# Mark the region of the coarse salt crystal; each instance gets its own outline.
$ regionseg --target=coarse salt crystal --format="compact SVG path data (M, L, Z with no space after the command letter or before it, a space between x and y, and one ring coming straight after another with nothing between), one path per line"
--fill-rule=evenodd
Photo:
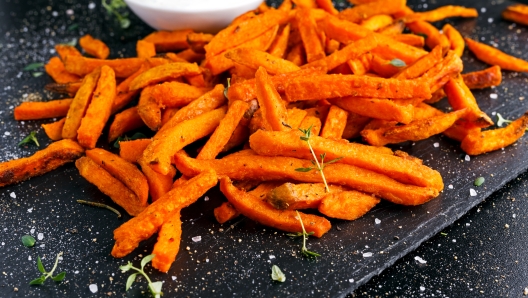
M32 259L32 257L30 256L28 256L28 260L31 261Z
M375 224L380 224L381 222L381 220L377 218L375 218Z
M512 217L515 218L516 218L516 214L513 214Z
M453 189L453 185L450 184L448 187L449 189Z
M354 281L354 279L352 278L348 280L350 281L348 282L353 283Z
M425 291L425 287L421 286L420 287L420 291L423 291L421 292Z
M57 11L53 11L52 14L52 16L57 17L58 16L58 12Z
M15 192L11 192L10 195L11 198L16 198L16 196Z
M73 274L79 274L79 271L77 270L73 272L75 273Z
M90 4L89 2L88 8L90 9L94 9L96 6L96 4L92 2Z
M209 197L207 196L205 196L204 199L204 201L209 201Z
M92 293L96 293L98 290L98 286L95 284L91 284L90 283L89 288Z
M456 239L452 239L452 242L455 243L456 243Z
M482 7L481 10L482 13L485 13L486 12L486 8L484 7Z
M34 234L35 230L33 227L30 231L31 234Z
M37 238L38 240L42 240L44 238L44 234L42 233L38 233Z
M491 95L490 93L490 98L493 99L497 99L498 97L498 95L494 93L492 93Z
M5 245L5 242L0 243L3 245Z
M491 23L493 22L493 18L488 18L488 22Z
M437 142L436 142L432 145L436 148L440 147L439 146L439 143Z
M469 227L470 225L470 223L466 223L466 227Z
M4 135L9 136L11 135L9 131L8 133L7 130L4 134Z
M209 259L204 260L206 261L207 264L209 261Z
M192 241L195 242L200 242L201 240L201 236L194 236L196 237L192 237Z
M275 259L275 256L273 255L269 255L269 259Z
M74 13L75 12L71 9L67 9L69 10L66 10L66 14L69 15L73 15Z
M477 193L474 189L470 188L470 196L477 196Z
M172 276L172 279L173 281L177 279L177 277L176 276Z
M373 253L371 252L365 252L367 253L363 253L363 257L365 258L370 257L372 257Z
M415 256L415 258L413 258L421 264L425 264L428 262L426 261L420 257L419 256Z
M27 213L32 213L33 209L34 208L30 208L26 210L29 212Z
M464 157L465 161L469 161L468 162L470 161L470 156L469 155L465 155L465 159Z

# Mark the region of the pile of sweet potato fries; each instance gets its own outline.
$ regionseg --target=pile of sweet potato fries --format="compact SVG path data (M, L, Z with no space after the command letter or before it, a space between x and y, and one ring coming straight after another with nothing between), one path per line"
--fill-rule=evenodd
M520 138L528 125L528 113L504 128L483 130L495 123L479 108L471 90L501 84L501 70L528 71L528 63L461 35L453 26L447 24L440 31L430 23L450 17L478 17L475 9L449 5L425 12L412 12L405 0L351 1L355 6L338 12L329 0L286 0L277 8L261 6L238 17L226 28L214 35L185 30L172 32L155 32L137 42L137 57L107 60L110 50L103 42L88 35L80 38L80 46L91 58L83 56L75 47L63 45L55 47L59 57L50 58L45 70L56 82L45 87L49 90L70 95L71 99L23 103L14 110L15 120L26 120L65 117L56 122L42 125L49 138L55 142L32 156L0 164L0 187L46 173L67 162L75 161L79 173L134 217L114 231L115 244L111 255L121 258L132 252L142 241L158 233L152 266L164 272L168 271L178 252L181 235L180 211L194 202L220 181L220 188L227 201L213 211L217 220L223 223L241 215L283 231L302 232L301 223L316 237L322 237L332 226L326 217L351 220L361 217L383 199L399 204L418 205L437 197L444 187L440 173L422 164L422 160L382 146L407 141L418 141L440 133L461 143L462 149L470 155L481 154L508 146ZM154 132L152 138L121 141L119 155L96 147L108 123L108 142L113 141L129 132L145 126ZM491 65L488 69L461 75L463 64L461 58L465 44L481 60ZM452 109L447 114L430 105L446 97ZM184 151L187 146L208 137L198 153ZM295 212L306 208L317 209L323 216ZM347 141L361 137L368 145Z

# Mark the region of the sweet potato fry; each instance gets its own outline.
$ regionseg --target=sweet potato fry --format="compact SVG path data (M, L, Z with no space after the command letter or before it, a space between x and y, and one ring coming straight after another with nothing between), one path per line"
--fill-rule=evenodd
M152 95L152 91L155 86L148 86L141 91L140 97L138 102L137 111L138 114L142 120L151 130L156 131L160 128L161 124L161 109L158 103Z
M480 60L488 64L493 65L498 65L502 69L514 71L524 72L528 71L528 62L522 59L516 58L501 51L495 48L473 40L468 38L464 38L468 47L475 56Z
M401 67L397 67L391 64L391 61L383 58L378 55L373 55L373 57L370 64L370 71L375 74L379 75L381 77L385 78L389 78L391 77L400 71Z
M402 34L405 28L405 23L401 20L396 20L391 24L385 27L378 30L378 33L391 36L393 35ZM394 15L392 16L396 18L396 15Z
M344 129L346 125L346 120L348 116L348 112L338 107L339 106L332 105L330 108L324 124L320 135L325 138L332 139L341 139Z
M218 223L222 224L235 218L239 216L240 214L233 206L231 203L227 202L223 202L220 206L215 208L214 211L214 215Z
M515 4L507 7L502 13L502 17L507 20L508 20L525 25L528 25L528 9L527 5L519 4Z
M317 208L323 198L328 194L323 183L303 183L299 184L289 183L285 183L272 189L266 196L266 201L275 208L281 210L291 210L304 209ZM347 189L340 186L329 185L330 193L339 193Z
M272 74L276 74L296 71L300 69L297 65L289 61L279 58L260 50L248 48L239 48L230 50L225 53L225 57L226 57L236 62L251 68L257 69L261 67L265 68L268 73Z
M450 43L446 36L438 31L438 29L429 23L424 21L417 21L406 24L410 31L416 34L424 34L428 37L425 38L425 44L431 49L439 45L444 49L450 49Z
M62 132L63 128L66 118L62 118L62 119L52 123L47 124L43 124L41 125L44 130L46 134L51 140L56 141L61 140L62 138Z
M374 196L365 194L363 192L353 191L346 191L334 193L333 192L325 196L318 207L319 212L329 217L346 220L354 220L359 218L365 214L381 201Z
M138 58L133 58L111 59L111 60L91 58L74 56L66 56L63 62L65 69L69 72L77 75L82 77L90 73L96 69L104 65L111 67L114 71L117 78L127 78L138 70L144 62L144 59Z
M403 68L403 69L393 76L393 78L400 79L414 79L420 77L435 65L441 61L443 57L443 50L440 46L436 46L430 53L422 57L412 64L407 67Z
M247 19L236 24L232 24L226 28L217 33L213 39L205 46L206 56L208 58L218 55L224 51L238 46L257 37L276 25L285 23L289 18L289 13L279 10L270 10L251 18Z
M130 253L138 246L140 242L149 238L174 214L183 208L191 204L204 194L208 190L217 184L218 179L214 171L209 170L191 179L182 185L171 190L155 202L150 205L139 215L125 223L114 231L114 238L116 241L111 253L114 257L119 258L123 257Z
M239 123L244 114L249 107L249 105L242 101L235 101L230 105L224 118L220 122L218 126L207 142L201 150L196 159L213 159L220 153L222 149L228 142L230 137Z
M312 62L321 59L325 57L325 52L319 36L317 31L317 27L315 21L312 17L309 9L298 9L296 13L295 19L297 23L302 42L306 53L306 57L308 62Z
M377 150L369 146L363 145L356 143L345 143L340 141L330 140L321 137L311 136L310 143L316 155L326 153L326 159L329 160L340 158L339 163L343 163L363 168L379 173L384 174L400 182L424 187L429 186L439 190L443 189L443 185L442 178L439 173L425 166L420 166L393 155L385 149ZM300 158L312 158L311 153L307 145L299 137L299 132L268 132L260 131L250 136L250 145L259 155L274 156L286 156Z
M88 54L94 57L101 59L106 59L109 55L110 51L108 47L105 43L98 39L93 38L91 35L87 34L88 35L85 35L79 39L79 44L84 51Z
M112 108L112 114L113 114L120 110L130 103L141 90L129 90L130 83L139 75L150 68L148 64L144 62L138 70L120 83L116 88L116 96Z
M375 15L385 14L390 15L395 13L403 9L406 4L406 0L380 0L358 5L351 8L346 9L340 12L338 16L342 19L355 23L359 22L362 20L367 19Z
M279 58L284 58L288 45L288 40L290 33L290 29L291 27L289 23L280 29L271 45L269 47L267 51L272 55Z
M132 163L137 163L139 158L141 157L143 152L146 148L152 141L151 139L137 139L135 140L127 140L119 142L119 147L120 151L119 156L125 160Z
M262 51L266 51L270 46L275 38L278 31L279 25L275 25L256 38L249 40L235 48L250 48L257 49ZM208 57L205 61L204 65L209 69L213 75L217 75L233 67L234 67L235 62L228 58L222 53L215 56Z
M332 15L337 15L339 12L334 6L331 0L317 0L315 1L317 5L328 13Z
M413 34L397 34L395 35L391 35L391 38L397 41L414 47L423 48L425 44L425 40L423 36L421 36Z
M153 43L156 47L156 51L161 52L165 52L183 50L188 48L189 46L187 42L187 35L193 32L193 31L189 29L184 30L168 31L157 31L150 34L142 40Z
M190 103L186 106L177 111L171 119L161 128L156 136L157 137L166 130L175 126L182 121L194 118L202 114L214 110L226 103L226 99L224 93L224 85L219 84L214 87L214 89L195 100Z
M162 272L167 273L174 261L179 250L181 239L182 229L181 225L180 212L176 210L162 225L158 234L157 242L154 246L152 253L155 256L152 260L152 267L157 269Z
M55 49L58 55L60 56L61 60L64 60L66 56L72 55L75 56L82 56L82 54L74 47L69 45L61 44L57 44L55 47Z
M383 146L387 144L404 142L405 141L416 141L425 139L437 134L441 133L450 127L459 119L463 117L466 113L466 109L461 109L450 113L422 120L416 120L406 125L400 126L394 126L384 127L376 130L366 129L361 132L362 137L370 144L376 146Z
M528 113L526 113L518 119L514 121L506 127L487 131L474 130L471 132L462 140L461 147L468 155L478 155L500 149L510 145L514 143L523 136L528 126Z
M111 142L115 140L120 136L127 132L144 126L144 123L142 119L139 115L136 107L132 107L125 110L115 115L115 117L109 129L108 136L108 142Z
M77 131L81 124L82 119L84 116L89 104L92 97L92 93L96 88L98 80L100 76L100 69L96 69L91 73L84 78L81 86L77 92L72 102L68 111L62 133L62 137L65 139L73 139L77 137Z
M372 31L376 31L385 27L393 23L393 18L389 15L383 14L379 14L381 15L375 15L369 18L362 21L360 25L362 27Z
M14 116L15 120L32 120L62 117L67 115L72 99L62 99L58 100L54 100L45 102L24 102L22 103L14 109Z
M439 89L443 87L450 79L455 77L462 71L463 65L462 60L452 51L448 51L448 52L445 58L430 69L420 78L428 83L432 93Z
M444 33L450 43L450 49L456 53L459 57L461 57L464 51L465 45L464 40L462 36L459 31L449 24L445 24L443 28L442 29L443 35Z
M260 66L256 73L256 88L259 105L262 111L263 117L273 130L282 131L289 130L288 123L287 111L283 101L273 85L265 69Z
M71 94L71 96L74 96L79 89L82 84L82 83L81 79L79 81L67 83L52 83L46 84L44 88L49 91L60 93Z
M370 117L363 116L356 113L350 112L349 111L346 124L344 130L342 134L342 138L348 140L354 138L360 137L360 133L371 119Z
M298 66L304 65L306 62L306 55L303 44L299 43L297 44L291 48L286 56L286 60L287 60L293 63Z
M311 126L311 131L312 135L317 136L319 136L322 127L322 123L321 119L315 116L309 115L307 115L303 120L299 126L299 129L309 129Z
M468 122L477 127L483 128L488 126L493 125L493 121L483 112L479 108L475 98L472 93L466 85L463 80L461 76L458 76L454 79L450 79L444 87L444 91L447 95L449 103L453 108L455 110L467 109L468 110L464 118Z
M369 52L362 55L358 58L347 61L347 65L348 65L352 72L352 74L359 75L365 75L370 69L370 65L372 58L372 54Z
M183 121L171 128L166 130L148 146L144 152L143 156L148 164L157 172L165 175L169 173L171 165L171 157L182 148L189 144L214 132L219 123L224 117L226 113L226 108L221 108L205 113L192 119Z
M302 232L302 228L297 215L298 214L307 232L313 232L314 237L322 237L331 227L330 222L324 218L319 216L308 214L298 213L291 210L277 210L261 200L243 191L238 189L233 185L228 177L224 177L220 179L220 189L232 205L243 215L264 225L288 232Z
M214 36L215 35L203 33L194 33L194 32L187 35L187 42L192 50L197 53L205 53L205 51L204 46L210 42Z
M200 68L196 64L176 62L174 63L170 63L154 67L144 72L139 75L130 83L129 90L135 90L164 81L178 78L182 76L191 75L197 75L201 73Z
M140 58L149 58L157 55L156 54L155 44L145 40L138 40L136 44L136 49L137 57Z
M431 97L429 86L424 82L420 80L404 80L377 78L372 77L349 75L315 75L311 77L297 77L292 79L286 83L284 89L286 100L291 101L321 99L347 96L381 98L405 99L416 98L421 98L426 99Z
M131 190L134 192L139 200L139 205L147 205L148 194L149 190L147 180L138 168L133 164L108 151L98 148L97 148L86 151L86 156L91 159L114 177L120 181Z
M406 15L403 19L406 23L410 23L418 21L422 21L431 22L431 23L452 17L458 17L473 18L478 16L478 11L474 8L467 8L462 6L446 5L429 11L423 12L413 12L412 14Z
M307 114L307 111L301 109L294 108L290 109L287 109L288 117L288 123L292 129L298 129L303 121Z
M161 126L162 126L166 124L179 110L179 108L167 108L163 110L162 109Z
M171 166L168 174L164 175L152 170L150 166L146 163L142 157L138 157L140 158L136 159L141 168L143 173L148 181L149 188L149 192L152 199L152 203L156 201L173 188L173 180L176 174L176 169Z
M101 73L91 101L82 120L79 128L77 131L77 139L80 145L84 146L86 148L95 148L96 143L100 136L104 127L110 116L112 107L116 93L116 83L114 71L109 66L101 66Z
M91 159L87 157L80 157L75 163L76 166L81 176L82 176L88 181L93 184L103 193L111 198L115 203L123 208L130 216L137 216L146 208L147 204L142 204L139 200L134 192L132 191L120 181L114 177Z
M301 182L322 183L321 175L318 171L300 172L294 169L311 167L312 163L308 160L286 157L270 157L257 155L239 156L228 156L221 159L209 160L198 160L187 157L182 151L174 156L176 166L184 175L192 176L211 169L215 170L219 176L226 176L235 180L242 180L246 179L266 181L275 180L293 180ZM342 163L326 164L324 171L327 183L345 186L381 197L397 204L410 205L416 205L424 203L438 196L439 191L431 187L421 187L399 183L395 180L379 173ZM242 210L235 205L238 211Z
M201 53L197 53L195 52L191 49L186 49L176 54L179 58L183 59L188 62L193 63L198 63L205 59L205 54Z
M50 144L47 148L38 151L31 156L27 157L0 163L0 187L24 181L32 177L39 176L51 171L66 163L73 161L82 155L85 150L75 142L71 140L61 140Z
M178 107L182 107L188 104L192 101L202 96L206 93L212 89L208 88L200 88L192 86L188 84L173 81L171 82L165 82L161 84L154 85L151 90L151 96L158 104L162 106L171 108Z
M45 66L46 73L53 78L54 81L60 84L75 82L79 81L80 77L67 71L62 61L57 57L52 57L49 61Z

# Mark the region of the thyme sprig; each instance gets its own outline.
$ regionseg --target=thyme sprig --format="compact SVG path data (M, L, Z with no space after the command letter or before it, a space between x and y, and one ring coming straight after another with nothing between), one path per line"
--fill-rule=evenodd
M66 272L62 272L55 276L53 276L53 274L57 267L59 258L62 256L63 252L61 252L57 254L53 268L48 273L45 269L39 256L37 259L37 264L38 270L42 273L41 277L38 278L33 280L28 284L33 285L42 285L45 281L47 278L51 277L54 281L59 282L63 280L65 278Z
M315 252L311 251L308 250L306 246L306 240L307 240L309 236L314 234L314 232L311 232L307 233L306 231L300 215L298 211L296 209L297 217L297 218L300 222L302 228L302 232L293 233L289 233L286 235L294 238L298 237L302 237L303 239L303 243L301 251L304 256L309 258L313 258L320 257L321 255Z
M128 271L131 269L137 271L137 272L130 275L127 280L126 285L126 292L130 288L135 281L137 275L140 274L146 279L148 283L148 287L152 295L156 298L160 298L163 293L162 293L161 289L163 284L161 281L153 282L151 280L148 276L144 271L144 266L148 263L153 259L155 255L151 253L151 255L146 256L142 259L141 264L141 268L134 267L130 261L125 265L119 267L123 273Z

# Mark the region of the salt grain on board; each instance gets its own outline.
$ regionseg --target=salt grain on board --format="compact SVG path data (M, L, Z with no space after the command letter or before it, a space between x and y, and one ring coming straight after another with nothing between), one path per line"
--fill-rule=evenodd
M348 282L353 283L354 281L354 279L352 278L348 280L350 281Z
M448 187L449 189L453 189L453 185L450 184Z
M375 218L375 224L377 224L377 225L381 223L381 220L377 218Z
M98 290L98 286L95 284L91 284L90 283L89 288L92 293L96 293Z
M171 277L173 281L177 279L177 277L175 276L173 276Z
M11 192L10 195L11 198L16 198L16 196L15 192Z
M477 193L474 189L470 188L470 196L477 196Z
M363 257L365 258L370 257L372 257L373 253L371 252L365 252L367 253L363 253Z
M196 237L192 237L192 241L195 242L200 242L201 240L201 236L194 236Z
M426 261L420 257L419 256L415 256L415 258L413 258L421 264L425 264L428 262Z
M420 291L423 291L421 292L425 291L425 287L421 286L420 287Z
M31 208L27 209L28 214L29 213L32 213L33 209L34 208Z
M465 155L465 161L469 161L468 162L470 161L470 156L469 155Z
M43 240L44 236L44 234L42 233L38 233L37 238L39 240Z
M492 93L491 95L490 93L490 98L493 99L497 99L498 97L498 95L494 93Z

